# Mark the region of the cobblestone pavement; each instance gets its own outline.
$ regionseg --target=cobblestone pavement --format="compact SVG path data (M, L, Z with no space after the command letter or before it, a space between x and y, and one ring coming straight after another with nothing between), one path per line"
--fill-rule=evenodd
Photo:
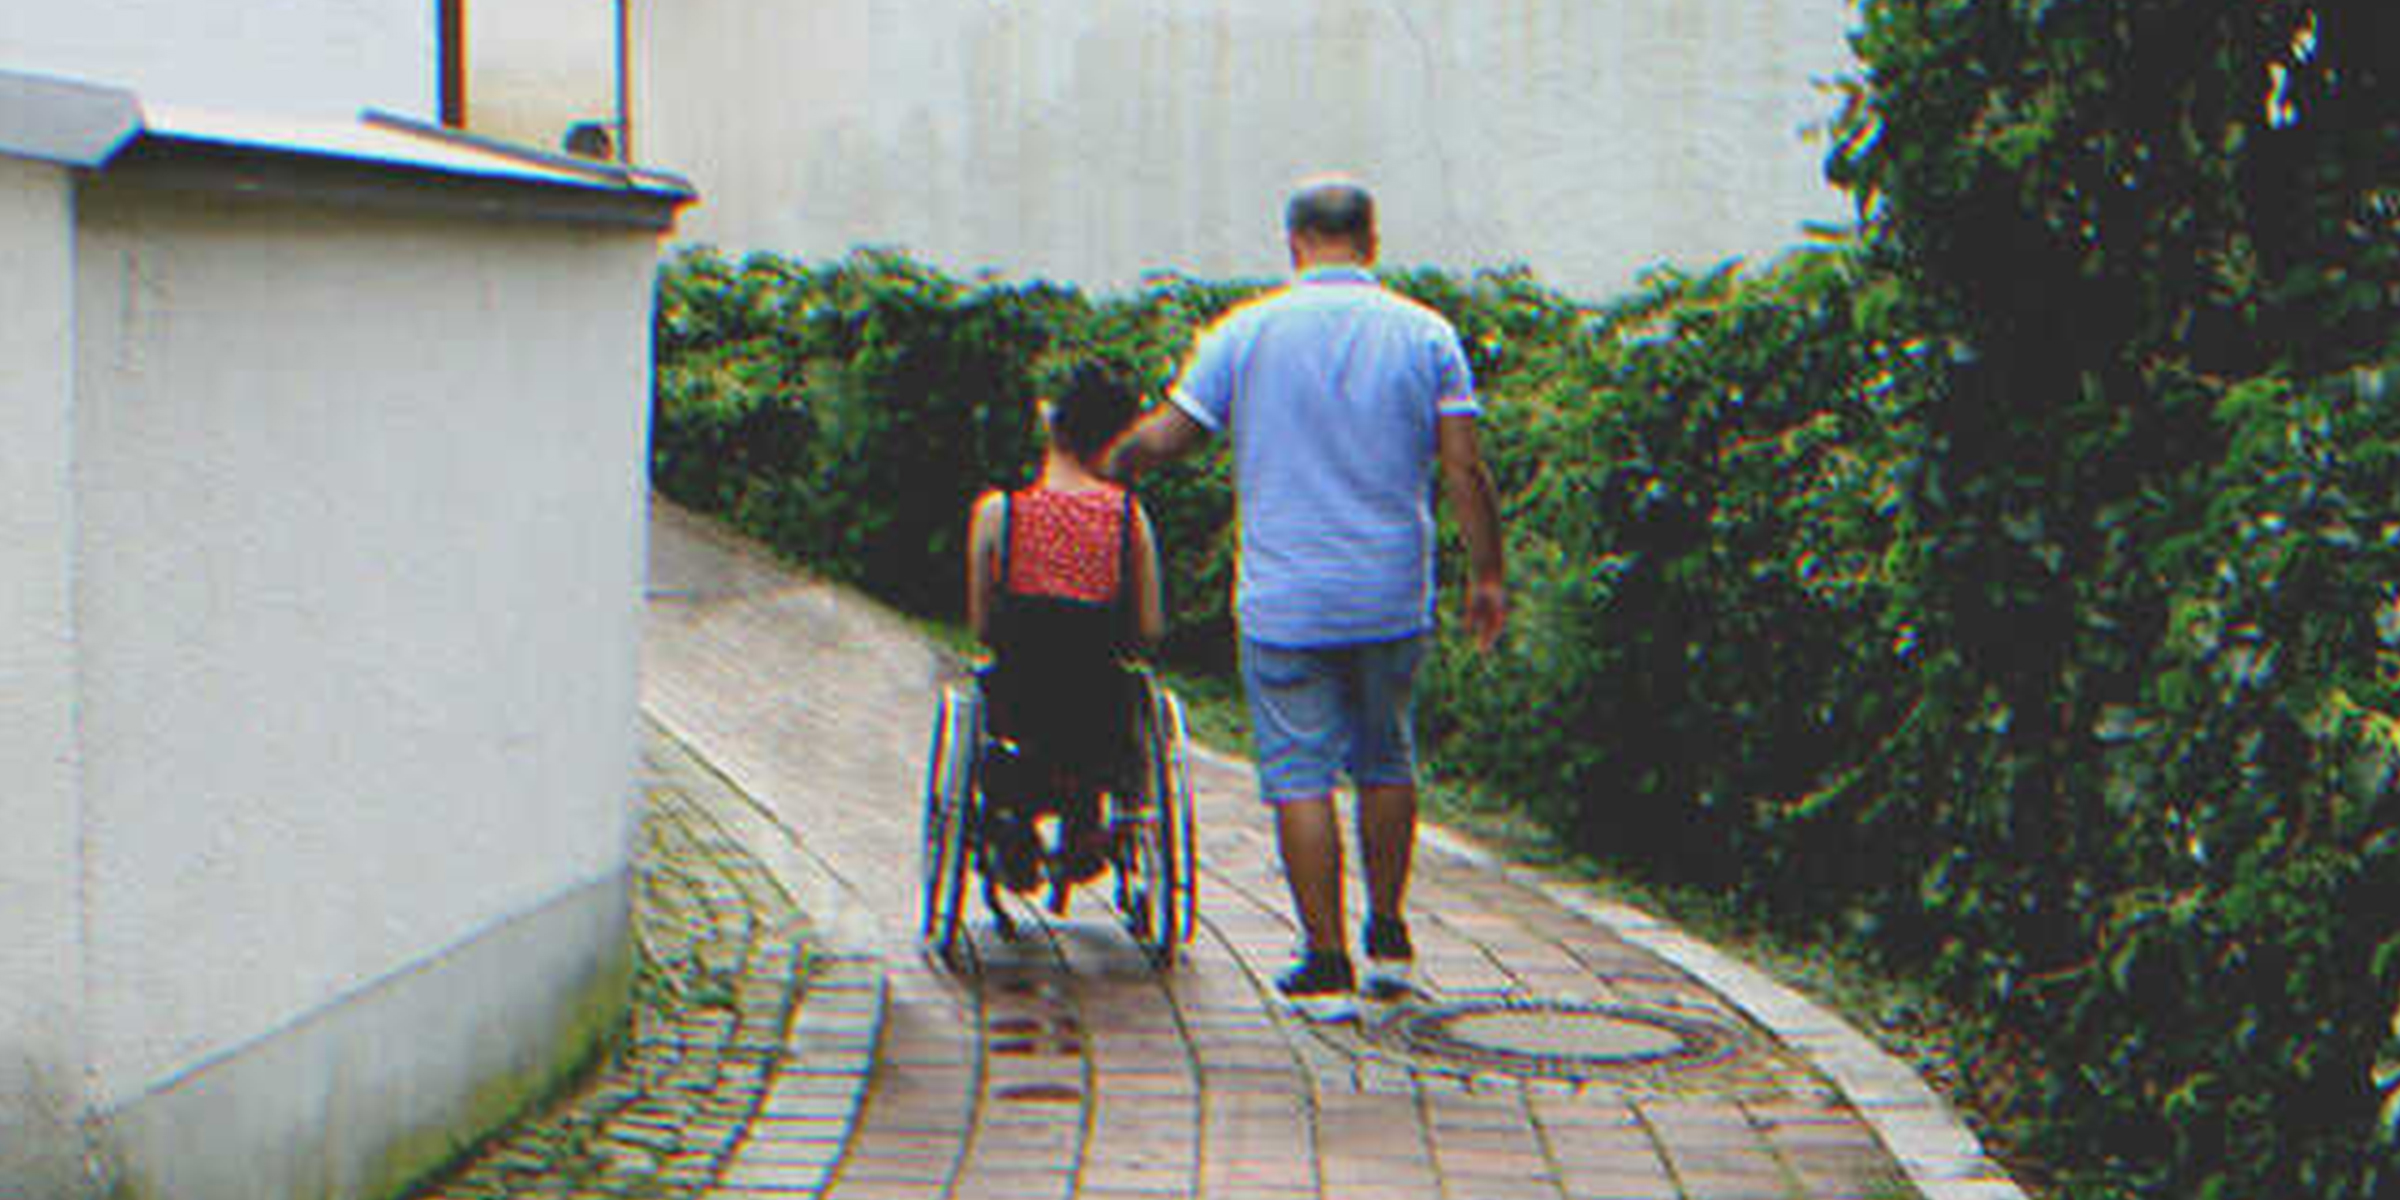
M826 953L881 965L886 1002L871 1033L856 1012L821 1036L848 1059L812 1064L809 1036L794 1036L795 1066L775 1076L713 1194L725 1197L827 1196L839 1200L1160 1200L1897 1200L2015 1200L2020 1196L1920 1082L1821 1011L1667 926L1494 861L1431 830L1420 847L1410 912L1429 999L1377 1009L1359 1024L1314 1028L1278 1015L1266 996L1295 943L1267 820L1239 763L1197 758L1201 925L1194 946L1172 971L1153 970L1091 888L1062 919L1027 912L1014 944L971 921L971 969L957 974L931 963L916 946L916 864L926 736L938 686L952 668L905 623L847 594L787 573L725 533L660 501L655 509L642 693L650 715L756 805L743 837L806 912Z

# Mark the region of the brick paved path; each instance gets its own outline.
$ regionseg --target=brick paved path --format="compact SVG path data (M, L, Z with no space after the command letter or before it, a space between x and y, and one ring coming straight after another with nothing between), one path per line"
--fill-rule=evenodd
M845 1115L823 1098L858 1090L838 1073L779 1080L717 1195L992 1200L1403 1200L1880 1200L1917 1195L2004 1200L2018 1196L1911 1077L1878 1074L1857 1037L1768 987L1746 1006L1793 1010L1772 1034L1680 965L1711 959L1665 930L1641 945L1640 920L1595 921L1591 905L1435 843L1421 846L1410 908L1422 967L1435 1001L1570 1000L1688 1018L1718 1035L1713 1054L1687 1069L1619 1072L1577 1085L1456 1061L1393 1034L1416 1008L1382 1013L1364 1026L1312 1028L1276 1015L1265 996L1295 944L1266 817L1239 766L1209 757L1197 763L1202 925L1189 955L1170 973L1151 970L1092 888L1064 920L1032 922L1013 946L973 922L978 971L959 977L930 964L916 947L916 865L926 732L945 663L904 623L843 593L785 573L709 525L658 503L642 684L648 711L760 804L790 839L778 853L811 921L844 950L882 959L889 998L861 1104Z

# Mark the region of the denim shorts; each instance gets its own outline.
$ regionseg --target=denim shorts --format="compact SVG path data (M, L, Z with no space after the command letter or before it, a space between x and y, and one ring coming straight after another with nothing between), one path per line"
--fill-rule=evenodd
M1270 804L1331 794L1342 771L1359 787L1414 783L1414 754L1411 711L1413 677L1425 651L1423 635L1387 641L1323 647L1293 648L1267 645L1243 639L1240 651L1242 675L1252 720L1254 749L1262 797Z

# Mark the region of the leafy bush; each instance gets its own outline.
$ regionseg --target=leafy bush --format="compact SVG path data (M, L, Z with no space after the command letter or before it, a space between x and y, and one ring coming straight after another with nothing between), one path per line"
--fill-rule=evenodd
M1029 416L1031 366L1048 341L1052 312L1082 304L1072 292L1039 286L967 286L892 254L864 253L828 267L807 267L769 256L755 256L737 268L704 253L681 258L661 274L653 471L659 487L676 500L729 515L786 552L922 612L955 612L963 569L964 513L985 482L1022 476L1035 446Z
M1913 452L1908 408L1923 349L1861 335L1853 267L1845 255L1814 252L1762 276L1663 277L1593 320L1553 354L1526 391L1495 405L1490 424L1511 493L1512 570L1521 597L1515 637L1490 660L1447 645L1427 675L1427 725L1446 762L1528 800L1583 848L1672 876L1810 905L1841 897L1806 885L1885 857L1855 822L1841 774L1905 720L1910 648L1891 603L1890 554L1907 527L1900 503ZM1793 838L1811 822L1834 836Z
M1918 899L1947 985L1976 1002L2023 1069L2003 1080L2078 1195L2370 1197L2400 1185L2390 1107L2378 1115L2377 1055L2390 1053L2400 944L2395 938L2394 627L2385 621L2400 552L2399 423L2380 389L2400 307L2400 229L2390 187L2400 175L2400 100L2391 91L2393 17L2372 0L2087 0L2076 3L1867 0L1857 46L1864 64L1829 172L1859 195L1873 259L1895 275L1918 327L1961 351L1921 410L1924 459L1907 501L1923 533L1900 602L1921 619L1928 721L1892 757L1879 787L1918 794L1918 821L1947 844L1922 877Z

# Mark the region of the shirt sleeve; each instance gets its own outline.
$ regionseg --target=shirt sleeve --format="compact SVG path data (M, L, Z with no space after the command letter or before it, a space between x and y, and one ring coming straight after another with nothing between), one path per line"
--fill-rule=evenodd
M1221 322L1202 334L1170 392L1171 402L1213 433L1222 433L1228 423L1234 388L1234 340Z
M1483 411L1475 392L1471 370L1462 347L1454 330L1443 326L1432 340L1432 376L1435 382L1435 408L1438 416L1478 417Z

